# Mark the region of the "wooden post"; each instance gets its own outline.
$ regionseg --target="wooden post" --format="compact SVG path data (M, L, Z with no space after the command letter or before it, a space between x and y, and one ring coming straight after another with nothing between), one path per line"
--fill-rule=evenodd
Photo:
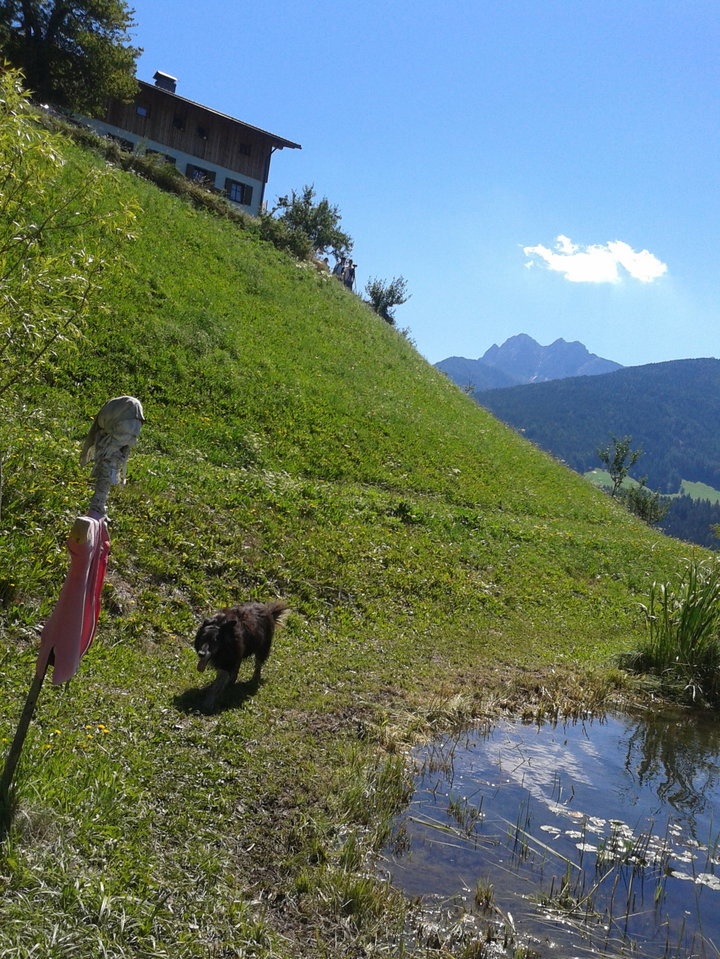
M4 811L8 818L10 813L10 791L15 771L35 709L41 688L47 672L48 662L46 662L40 671L36 673L30 688L13 741L8 751L2 776L0 780L0 812ZM0 820L0 837L3 832L3 824Z

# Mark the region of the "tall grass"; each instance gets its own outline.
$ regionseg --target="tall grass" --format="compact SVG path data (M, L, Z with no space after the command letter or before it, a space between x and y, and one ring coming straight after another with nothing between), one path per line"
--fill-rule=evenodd
M625 663L637 671L649 672L659 676L664 687L679 694L682 699L715 705L720 701L720 560L688 561L680 581L654 582L650 591L648 604L642 606L647 626L647 641Z

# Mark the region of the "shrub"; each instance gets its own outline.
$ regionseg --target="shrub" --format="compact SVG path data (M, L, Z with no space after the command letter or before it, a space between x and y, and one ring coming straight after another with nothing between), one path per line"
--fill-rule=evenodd
M627 478L630 470L642 454L640 449L634 451L630 449L631 437L625 435L622 439L612 436L611 441L608 445L597 449L597 454L610 476L612 482L611 497L616 496Z
M388 281L377 278L373 278L368 281L365 290L369 297L370 304L375 312L391 325L395 324L394 308L405 303L411 297L407 292L407 281L401 276Z
M716 705L720 702L720 561L688 562L684 575L679 582L652 583L648 605L642 605L648 630L648 638L638 651L625 657L623 665L633 671L651 673L659 677L664 688L678 694L680 698L694 702Z
M330 204L326 197L317 201L313 185L306 185L300 193L293 190L290 196L281 197L277 199L275 208L269 218L274 218L284 223L292 233L304 234L310 242L313 251L317 254L322 254L333 250L337 255L349 253L353 245L352 238L339 228L341 216L337 207Z
M656 525L664 519L670 507L671 500L661 497L659 492L650 490L645 487L645 478L636 485L620 490L619 497L629 511L636 515L645 522L652 526Z
M109 162L129 172L133 172L152 182L161 189L184 199L196 208L203 209L234 222L239 228L247 230L300 260L309 260L314 251L312 240L304 230L290 223L285 219L263 211L255 218L243 211L235 209L223 195L199 182L192 182L174 166L153 155L145 155L123 150L118 143L110 138L101 136L86 127L55 118L46 118L45 123L52 128L60 130L88 149L100 155Z
M135 214L129 205L120 200L115 175L109 170L91 170L79 185L70 186L60 138L39 125L22 89L20 72L8 70L0 76L0 396L19 380L28 378L51 359L60 344L77 336L100 288L100 279L107 264L117 257L119 240L127 237Z
M287 251L297 258L303 260L309 259L313 251L313 245L311 240L305 232L288 224L285 220L276 218L266 213L260 213L260 238L271 243L278 249Z

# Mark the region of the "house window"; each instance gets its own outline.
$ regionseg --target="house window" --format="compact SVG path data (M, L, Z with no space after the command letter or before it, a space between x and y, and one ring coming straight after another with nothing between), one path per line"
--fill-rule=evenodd
M215 175L210 171L192 164L187 164L186 169L186 176L194 182L212 186L215 182Z
M253 189L251 185L237 181L227 179L225 187L227 198L233 202L243 205L251 205L252 201Z
M198 126L196 132L198 137L204 140L207 140L209 135L207 128L202 126Z
M140 104L136 104L136 114L141 117L147 117L151 114L148 106Z
M181 116L176 114L173 118L172 124L174 128L181 131L185 129L185 119Z

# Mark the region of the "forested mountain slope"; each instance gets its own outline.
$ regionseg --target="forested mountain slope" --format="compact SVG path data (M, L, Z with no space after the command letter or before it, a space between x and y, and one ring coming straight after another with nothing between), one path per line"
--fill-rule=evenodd
M632 447L644 450L638 466L651 488L667 493L678 493L682 479L720 488L720 437L716 425L720 420L720 359L705 358L675 361L622 369L595 377L580 377L477 393L477 401L542 448L551 452L582 473L599 466L597 448L607 445L611 436L632 436Z

